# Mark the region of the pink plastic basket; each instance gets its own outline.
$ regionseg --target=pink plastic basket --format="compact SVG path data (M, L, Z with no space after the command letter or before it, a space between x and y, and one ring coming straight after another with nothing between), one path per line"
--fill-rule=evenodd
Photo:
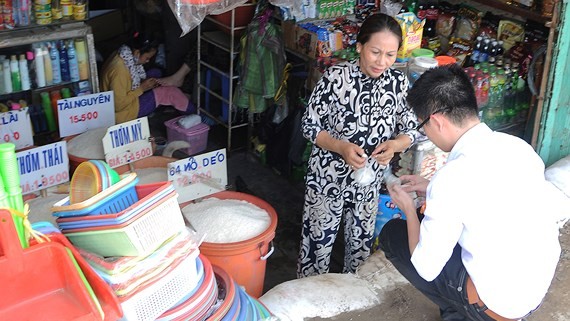
M188 142L191 146L184 151L189 155L193 155L198 153L206 149L208 137L209 127L207 124L201 123L197 125L190 128L186 129L182 127L178 124L178 120L186 116L182 116L169 120L164 123L167 128L167 133L168 141L170 142L179 140Z

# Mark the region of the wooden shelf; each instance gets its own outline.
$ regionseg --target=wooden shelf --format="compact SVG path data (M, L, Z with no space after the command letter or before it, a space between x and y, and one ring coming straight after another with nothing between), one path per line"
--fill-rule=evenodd
M541 23L543 23L548 26L551 20L551 17L545 17L539 12L519 7L515 5L510 5L505 3L498 0L472 0L472 1L497 9L508 12L515 15L534 21Z

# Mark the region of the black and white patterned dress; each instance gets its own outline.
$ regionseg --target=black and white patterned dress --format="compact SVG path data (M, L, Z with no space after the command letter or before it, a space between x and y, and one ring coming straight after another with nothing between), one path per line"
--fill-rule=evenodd
M357 60L329 67L317 84L311 96L302 123L304 136L314 143L308 164L301 250L298 265L298 276L327 273L333 244L337 234L341 218L345 218L345 272L354 272L360 263L369 256L377 208L377 202L383 167L373 159L368 160L376 176L375 182L368 186L359 186L355 181L354 172L340 155L319 147L315 144L317 136L321 131L326 131L335 139L349 141L362 147L369 156L380 143L402 134L407 135L414 144L419 133L413 129L417 124L417 118L405 101L409 84L405 75L398 70L388 69L378 78L371 78L362 73Z

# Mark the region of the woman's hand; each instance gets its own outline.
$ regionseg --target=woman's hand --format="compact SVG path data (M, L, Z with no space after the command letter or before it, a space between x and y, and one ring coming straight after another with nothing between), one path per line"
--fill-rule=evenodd
M357 145L353 143L345 141L342 141L339 146L339 153L343 158L348 165L355 169L361 168L365 166L367 158L363 149Z
M160 85L158 81L154 78L147 78L141 82L140 87L145 92L154 88Z
M427 187L430 181L418 175L401 175L400 179L402 183L402 188L406 193L412 192L416 192L417 196L425 197L426 195Z
M377 162L383 165L388 165L390 161L394 156L397 151L397 144L395 140L387 140L376 147L371 156L375 158Z

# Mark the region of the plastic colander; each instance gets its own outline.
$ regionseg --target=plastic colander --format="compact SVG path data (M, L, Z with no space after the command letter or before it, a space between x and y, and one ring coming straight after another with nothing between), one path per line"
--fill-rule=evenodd
M82 202L94 196L103 190L101 175L96 165L88 161L80 164L76 169L71 179L70 186L70 203L72 204Z

